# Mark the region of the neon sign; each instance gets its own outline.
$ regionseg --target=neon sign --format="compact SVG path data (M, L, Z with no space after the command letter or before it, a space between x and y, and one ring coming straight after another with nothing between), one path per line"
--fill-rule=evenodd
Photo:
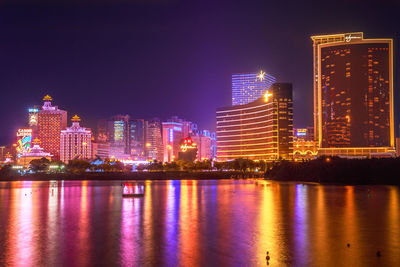
M30 108L28 109L29 115L29 126L36 126L38 122L38 114L39 110L36 108Z
M16 136L19 137L31 136L32 134L32 129L26 128L22 128L18 129Z
M16 148L18 155L19 156L24 153L27 153L31 151L32 131L32 129L26 128L21 128L20 130L19 128L16 134L17 137L20 137L17 142L17 146Z
M296 134L298 136L306 136L307 134L307 129L297 129Z
M181 151L184 152L188 151L188 150L197 148L197 144L193 142L191 138L187 138L183 140L183 143L180 148L181 148Z
M350 42L354 39L360 39L363 37L359 36L352 36L350 33L349 35L345 35L345 42Z

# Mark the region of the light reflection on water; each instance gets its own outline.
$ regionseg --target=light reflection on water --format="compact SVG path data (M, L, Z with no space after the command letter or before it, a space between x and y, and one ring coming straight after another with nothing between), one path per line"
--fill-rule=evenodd
M174 180L170 181L144 181L145 198L122 198L122 189L120 181L94 181L0 182L0 266L36 266L40 265L59 266L121 265L126 266L150 265L165 266L219 266L236 265L257 266L266 264L266 250L271 254L269 266L398 266L400 262L400 198L399 187L389 186L344 186L271 182L256 180L223 180L219 181ZM382 257L376 257L377 250L382 251Z

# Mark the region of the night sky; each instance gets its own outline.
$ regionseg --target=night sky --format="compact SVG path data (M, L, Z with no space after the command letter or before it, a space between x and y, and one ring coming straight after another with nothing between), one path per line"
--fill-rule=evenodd
M295 127L312 126L313 89L312 80L312 48L311 35L363 31L365 38L395 38L395 112L397 129L399 113L399 55L400 1L330 1L325 3L314 1L205 1L155 1L110 1L56 1L0 0L0 145L12 142L17 128L25 126L28 107L42 103L42 97L47 93L52 96L56 105L68 111L69 118L76 114L81 115L83 125L95 128L97 119L118 114L128 114L135 118L149 119L156 116L165 119L175 115L198 123L200 128L215 130L215 108L231 104L231 73L254 72L261 69L276 77L278 81L293 83Z

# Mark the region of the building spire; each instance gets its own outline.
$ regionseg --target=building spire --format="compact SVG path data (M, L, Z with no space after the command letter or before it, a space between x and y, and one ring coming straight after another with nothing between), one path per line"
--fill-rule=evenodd
M52 101L52 97L50 95L46 94L43 98L44 101Z
M71 121L74 122L80 122L81 120L79 116L77 115L76 115L72 117Z

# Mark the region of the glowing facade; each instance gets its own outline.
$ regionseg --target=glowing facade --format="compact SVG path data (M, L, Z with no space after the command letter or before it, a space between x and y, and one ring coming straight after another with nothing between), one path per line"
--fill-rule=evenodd
M145 150L146 158L149 160L153 160L162 161L163 159L163 147L161 129L161 123L159 119L157 118L152 119L154 120L146 121L145 124Z
M92 133L90 129L81 127L79 123L81 119L76 115L71 119L72 123L72 126L66 129L61 131L60 146L60 157L61 161L67 163L71 160L76 159L92 159L92 146L91 141L92 137Z
M300 128L294 129L293 144L293 158L295 161L308 160L314 159L317 157L318 151L318 142L314 140L314 131L313 127L310 127L306 128Z
M165 162L170 162L175 160L178 158L178 154L180 150L180 145L183 138L183 127L182 123L176 122L164 122L163 121L162 126L163 160Z
M110 143L111 154L121 155L125 154L130 156L130 128L129 124L130 120L130 115L118 115L110 118L107 122L107 133L108 139Z
M52 99L48 94L43 98L44 104L38 113L38 121L37 125L38 129L38 137L41 142L41 147L47 152L53 155L55 159L60 159L60 136L61 130L65 129L67 125L67 111L61 110L56 106L51 106Z
M143 119L135 119L130 121L129 127L130 147L130 153L132 157L133 160L144 160L145 158L145 123Z
M271 96L266 98L263 96L257 100L248 104L217 109L217 157L218 161L232 160L238 158L246 158L254 160L266 160L271 161L281 159L286 159L291 160L293 155L293 116L292 85L287 83L276 83L271 86L268 92Z
M275 78L273 76L269 75L262 71L258 73L254 73L232 74L232 105L242 105L247 104L256 100L263 96L264 94L271 86L275 82Z
M213 145L212 134L215 138L215 134L207 130L202 130L204 131L196 131L196 132L192 134L191 139L192 137L193 142L197 144L197 150L198 148L197 155L197 160L201 161L214 159L213 158L213 154L212 153L213 149Z
M314 44L314 74L315 82L314 87L315 131L319 146L319 155L358 156L363 156L367 157L394 154L393 90L393 45L391 39L364 39L362 33L343 34L312 37Z

